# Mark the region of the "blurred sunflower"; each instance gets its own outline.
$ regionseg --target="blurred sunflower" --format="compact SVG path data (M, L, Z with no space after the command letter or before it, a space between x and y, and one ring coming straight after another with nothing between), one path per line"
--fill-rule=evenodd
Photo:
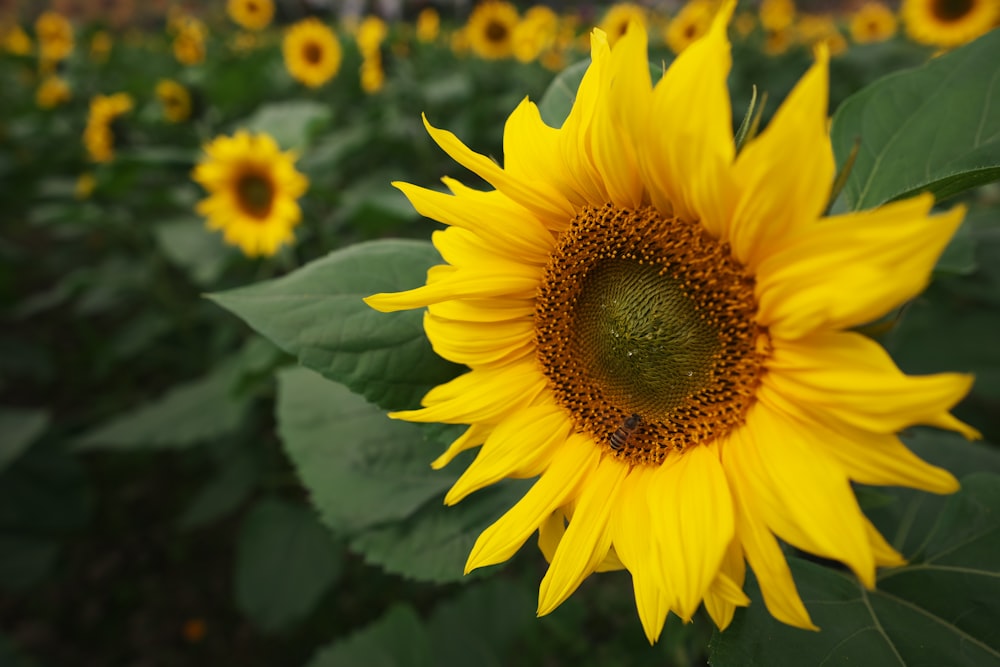
M35 22L35 32L39 47L39 53L42 61L55 62L63 60L71 53L74 47L74 38L72 26L67 18L55 11L46 11L39 15Z
M369 94L373 94L380 91L384 87L385 75L380 55L376 53L372 56L364 58L360 70L360 84L363 91Z
M33 47L32 40L20 25L13 25L5 30L3 34L2 41L4 51L13 55L29 55Z
M794 0L762 0L759 11L759 20L766 30L776 32L788 29L792 24L794 20L796 12L796 8Z
M56 75L49 75L43 79L36 91L36 103L39 108L46 109L50 109L65 103L72 98L71 90L65 79Z
M91 172L85 172L80 174L75 183L74 188L74 197L78 200L85 200L90 198L96 186L96 178Z
M799 42L813 48L820 44L824 44L832 56L840 55L848 49L847 40L841 32L836 21L832 15L826 14L803 14L795 24L794 30Z
M527 10L523 18L515 27L512 37L512 52L516 60L524 63L531 62L539 58L541 54L547 52L554 46L559 26L559 19L553 10L544 6L535 6Z
M189 66L200 64L206 58L206 45L207 29L204 23L192 16L181 16L171 24L175 33L172 44L172 48L175 58L179 63Z
M503 59L512 55L514 31L519 21L519 15L516 7L508 2L490 0L478 4L469 16L464 31L470 49L478 56L485 59Z
M914 41L924 44L946 48L953 48L971 41L990 30L1000 22L1000 2L996 0L903 0L900 12L907 33Z
M891 9L881 2L868 2L856 10L851 16L849 26L851 37L855 43L870 43L884 41L890 38L897 32L897 18Z
M222 230L225 242L239 247L247 257L273 256L281 246L291 243L294 239L293 229L300 222L301 212L297 201L308 189L308 179L294 168L295 153L282 152L273 138L265 134L252 134L239 130L233 137L220 136L204 147L205 156L194 169L191 177L208 191L209 196L198 203L196 211L207 218L206 223L211 230Z
M918 294L964 214L960 208L931 218L932 196L922 195L875 210L823 218L835 169L827 128L828 58L824 49L761 134L736 153L727 80L731 62L725 26L736 2L728 2L705 37L682 52L654 88L650 80L645 31L637 24L611 49L603 31L592 33L592 60L561 129L545 125L535 104L523 100L505 123L503 166L469 149L449 132L426 126L443 151L497 189L484 192L445 178L452 195L403 183L397 184L421 214L449 225L432 237L446 264L430 268L426 285L405 292L370 296L366 301L381 312L425 307L425 333L438 354L471 370L425 395L421 409L392 413L397 419L470 425L433 465L443 467L464 449L482 448L445 498L449 505L505 477L538 478L523 498L479 537L466 564L467 571L508 560L536 531L550 566L540 586L538 614L549 614L594 571L626 568L632 576L639 615L650 642L657 639L669 610L688 621L702 602L720 629L748 599L742 591L746 563L753 567L769 612L784 623L813 629L778 540L848 566L866 587L874 587L876 567L904 562L861 512L850 483L903 485L945 494L959 488L951 474L917 459L895 435L903 428L922 423L978 435L947 412L970 390L971 377L955 374L906 377L877 343L851 330Z
M339 70L342 58L341 44L334 32L317 18L311 17L299 22L288 28L283 39L282 49L286 68L293 78L311 88L317 88L333 78Z
M440 29L440 17L437 11L432 7L425 7L418 15L416 23L416 34L417 38L420 42L427 43L433 42L437 39Z
M381 46L388 34L388 27L382 19L373 15L369 15L364 18L358 26L355 37L358 48L362 55L367 56L380 51Z
M99 94L93 97L90 102L88 118L83 135L83 143L91 161L102 163L113 159L115 139L112 125L117 118L133 109L134 103L132 97L126 93L117 93L110 95L103 95Z
M707 0L693 0L686 4L670 22L665 32L664 37L667 44L674 53L679 54L692 43L703 36L709 29L715 12L713 5Z
M162 79L156 84L155 94L163 109L164 117L171 123L179 123L188 119L191 115L192 105L191 95L185 87L176 81L169 79Z
M106 62L110 54L112 47L112 40L110 34L106 31L102 30L98 30L91 36L90 43L89 53L92 60L99 63Z
M267 27L273 19L275 8L273 0L228 0L226 9L229 16L236 24L248 30L258 31Z
M599 25L600 29L606 34L610 44L613 46L621 36L623 36L631 23L639 24L645 29L647 22L646 9L638 5L630 3L620 3L611 6L604 15Z

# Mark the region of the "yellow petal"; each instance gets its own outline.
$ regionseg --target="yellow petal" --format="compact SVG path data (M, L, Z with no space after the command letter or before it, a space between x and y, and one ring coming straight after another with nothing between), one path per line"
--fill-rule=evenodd
M424 319L424 328L435 352L445 359L472 367L482 367L509 363L534 352L534 330L530 319L489 323L457 321L434 316L433 312L426 312Z
M732 227L728 233L733 255L752 271L769 252L775 241L814 224L825 208L834 176L834 159L827 129L828 59L826 49L820 49L817 60L779 109L764 132L744 147L736 161L734 171L740 193L733 215Z
M671 212L688 220L699 220L717 238L731 215L733 190L730 171L735 152L732 129L731 106L726 80L731 66L730 47L726 34L728 20L736 3L729 1L721 8L707 34L680 54L654 89L645 134L648 145L640 153L640 167L654 205L665 214Z
M705 601L706 609L718 628L722 631L730 624L737 606L747 606L750 601L742 589L745 578L745 564L742 547L738 539L734 538L728 547L719 572L706 594Z
M460 437L453 441L445 452L432 462L431 467L434 469L440 469L444 467L454 459L461 452L481 445L492 431L495 426L487 424L471 424Z
M582 480L590 478L599 462L601 450L587 437L579 434L573 434L564 446L556 453L550 466L520 501L479 536L467 561L465 572L470 572L477 568L502 562L510 558L556 509L566 504L567 499L576 495Z
M979 433L951 416L948 411L967 394L972 385L972 377L954 373L919 376L905 376L882 347L867 337L853 332L822 332L798 341L775 340L765 382L788 401L831 416L859 429L884 434L896 433L911 425L924 424L958 431L971 438L978 437Z
M933 200L930 195L922 195L871 211L825 219L783 243L781 248L762 261L757 271L758 320L776 335L786 339L799 338L819 329L845 329L876 319L925 288L936 261L959 225L964 214L962 206L936 217L926 217Z
M586 479L586 483L582 487L580 497L566 532L558 546L539 590L538 616L548 614L572 594L583 580L606 558L612 542L612 533L608 525L612 509L616 502L617 493L628 471L628 467L612 457L605 457Z
M538 530L538 542L539 548L547 562L551 563L558 545L566 531L566 518L563 510L557 510L541 523Z
M512 414L498 424L480 450L476 458L452 487L444 501L450 505L457 503L470 493L507 477L521 478L538 476L548 464L554 452L569 437L570 423L564 411L553 403L547 403L529 407Z
M679 455L670 457L656 471L649 489L648 499L653 520L651 534L654 549L661 564L660 571L664 579L664 589L672 591L676 597L674 610L686 621L691 618L717 574L727 549L734 536L733 506L728 484L715 448L708 446L693 446Z

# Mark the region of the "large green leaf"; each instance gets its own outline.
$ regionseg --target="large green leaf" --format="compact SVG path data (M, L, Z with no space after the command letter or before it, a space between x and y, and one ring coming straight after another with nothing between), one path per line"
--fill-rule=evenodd
M160 223L154 229L157 242L168 258L185 271L196 284L206 286L212 285L221 275L228 261L234 254L234 250L224 245L219 234L209 231L201 221L193 218L182 218Z
M243 446L226 458L221 469L192 499L178 520L178 527L182 529L192 529L206 525L235 510L253 491L261 475L262 465L258 448Z
M308 147L313 137L332 121L332 106L316 101L299 99L265 104L259 107L253 115L241 122L237 123L237 127L255 132L263 132L273 137L282 149L302 150Z
M310 660L306 667L431 667L437 665L432 659L431 646L425 629L413 608L407 605L399 604L391 608L379 620L345 640L341 640L323 649Z
M859 138L860 150L844 191L851 210L867 209L917 191L930 190L940 200L981 184L1000 178L1000 69L988 64L1000 62L1000 31L994 30L976 41L917 68L884 77L847 99L835 113L830 135L839 165L843 164Z
M306 507L268 498L258 502L245 517L239 535L235 573L236 600L241 610L263 629L270 631L285 628L308 613L340 574L343 554L328 531L319 523L311 510Z
M421 311L381 314L368 307L361 299L371 294L411 289L423 284L427 269L441 260L429 242L394 240L363 243L334 252L284 277L209 296L246 321L253 328L293 355L303 364L339 382L384 408L395 409L416 406L428 389L456 376L462 368L439 358L430 347L423 330Z
M47 427L49 420L48 412L41 410L1 407L0 412L0 455L0 472L21 455L30 445L34 443Z
M414 424L391 420L380 410L338 383L332 382L305 368L289 368L278 374L277 426L285 449L323 520L335 532L348 535L383 523L403 520L415 513L420 506L443 493L455 480L454 473L433 471L428 464L441 452L438 444L423 440L421 429Z
M918 551L906 554L910 560L909 566L881 571L876 590L868 591L852 576L832 568L794 558L789 560L801 595L821 632L816 633L785 626L768 615L754 581L747 586L753 602L749 608L738 613L731 627L713 637L711 664L715 667L759 665L765 666L838 664L947 665L954 667L1000 664L1000 637L995 620L1000 617L1000 576L996 555L1000 550L1000 475L978 474L964 478L961 492L950 497L936 523L912 527L923 534Z
M176 386L162 397L135 408L102 424L87 432L77 440L77 446L83 449L118 449L187 447L232 433L243 422L248 406L247 398L235 396L234 385L238 376L234 362L226 362L199 379Z

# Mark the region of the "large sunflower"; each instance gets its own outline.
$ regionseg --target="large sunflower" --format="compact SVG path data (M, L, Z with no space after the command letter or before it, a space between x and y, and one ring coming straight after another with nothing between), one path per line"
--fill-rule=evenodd
M471 49L478 56L485 59L501 59L512 55L514 31L520 19L517 8L509 2L488 0L476 6L470 15L464 30Z
M227 0L227 12L232 20L240 26L248 30L258 31L267 27L273 19L275 8L273 0Z
M294 168L295 155L290 152L282 152L274 139L265 134L252 134L239 130L233 137L221 136L205 146L205 158L193 169L193 178L209 192L209 196L197 204L197 212L206 217L209 229L223 231L226 243L239 246L248 257L274 255L281 246L293 242L293 228L299 223L301 213L297 200L308 189L308 179Z
M903 0L900 13L908 35L915 41L925 44L947 48L957 47L974 39L987 32L1000 21L1000 3L995 0Z
M333 78L339 70L342 58L342 52L339 40L334 32L318 19L311 17L292 25L285 34L282 47L286 67L292 77L308 87L317 88Z
M722 9L705 37L683 51L655 87L651 85L645 31L635 25L612 50L603 31L592 33L592 61L562 128L545 126L534 103L524 100L505 123L503 166L467 148L452 133L426 126L443 150L497 189L483 192L446 178L451 194L398 183L420 213L450 226L432 237L446 263L429 270L426 286L367 298L381 312L427 307L424 329L438 354L471 370L426 394L421 409L393 413L397 419L470 425L433 466L442 467L461 451L481 445L477 457L445 497L449 505L504 477L539 478L522 499L479 537L467 562L467 571L507 560L536 532L550 565L540 587L538 613L549 613L595 571L625 567L632 575L639 615L650 641L657 639L669 610L688 620L702 602L721 629L748 600L742 591L746 562L755 570L769 612L785 623L812 628L777 539L848 566L868 588L874 586L876 566L903 562L860 511L850 483L906 485L942 494L957 490L953 475L918 460L895 435L914 423L978 435L947 412L968 392L972 379L956 373L907 378L878 344L851 330L914 296L927 284L933 264L962 219L961 209L930 218L930 194L872 211L822 218L835 170L827 126L828 57L823 51L760 136L735 152L726 79L731 64L725 28L734 2Z

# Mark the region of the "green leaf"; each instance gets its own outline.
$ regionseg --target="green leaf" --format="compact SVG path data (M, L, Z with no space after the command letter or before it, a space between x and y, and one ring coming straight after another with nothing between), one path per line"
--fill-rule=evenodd
M310 612L329 587L338 577L341 571L343 554L327 530L323 528L308 508L273 499L265 499L258 502L245 517L238 538L234 588L238 607L259 626L266 631L276 631L287 627Z
M317 653L308 663L307 667L423 667L431 667L437 664L432 661L431 647L427 634L415 611L409 605L395 605L376 622L345 640L339 641Z
M936 275L948 274L957 275L969 275L975 273L977 266L975 251L975 242L973 234L967 222L960 226L939 258L933 270Z
M714 636L711 647L712 667L759 665L778 667L785 665L864 664L976 666L1000 662L1000 636L996 631L996 620L1000 615L1000 576L995 555L1000 549L1000 476L979 474L966 477L961 492L950 496L936 524L913 527L923 533L920 551L908 555L911 565L880 571L876 590L868 591L852 576L838 570L793 558L789 562L801 595L821 633L810 632L783 625L767 613L754 580L747 585L753 604L738 613L729 629Z
M395 292L423 285L427 269L441 260L429 242L394 240L361 243L332 253L284 277L209 296L247 322L250 326L299 359L301 364L345 385L383 408L394 409L415 407L430 388L453 378L463 369L436 356L424 334L420 310L381 314L364 304L362 298L378 292Z
M197 493L178 520L178 527L185 531L206 525L232 512L250 495L259 480L262 466L256 449L249 447L243 447L224 461L218 474L212 479Z
M968 45L930 61L921 67L885 76L847 99L833 117L831 137L838 164L844 163L856 138L861 138L860 152L844 191L851 210L867 209L922 190L930 190L940 201L971 188L1000 178L1000 71L984 64L1000 62L1000 31L993 31Z
M227 262L233 255L233 250L224 245L219 234L207 230L202 222L195 219L180 219L161 223L154 228L156 240L169 260L185 271L196 284L206 286L214 284L222 274Z
M186 447L224 436L236 430L243 421L248 407L248 400L233 395L232 389L236 379L235 364L231 361L219 366L202 378L176 386L162 397L133 409L87 432L76 441L80 449L107 449L168 448Z
M483 531L524 496L531 482L523 480L506 480L480 491L452 507L445 507L438 503L429 503L423 507L409 520L374 528L355 537L351 542L351 548L362 553L367 562L379 565L387 571L423 581L442 583L464 581L464 566L476 540Z
M22 592L29 589L43 579L52 568L56 561L60 546L59 540L19 535L0 535L0 587L8 591Z
M49 424L49 412L42 410L26 409L7 407L1 407L0 412L0 466L0 473L41 436Z
M437 443L424 441L418 425L389 419L383 412L346 388L304 368L290 368L279 372L276 414L278 432L286 450L322 519L335 533L347 535L388 522L404 520L430 499L440 496L456 479L453 473L432 471L429 464L442 451Z
M238 128L246 129L252 132L263 132L274 138L282 149L304 151L309 145L314 137L332 121L332 108L328 105L320 102L307 100L291 100L262 105L252 116L237 124Z
M541 117L546 124L552 127L559 128L568 116L575 101L579 86L591 62L590 57L569 66L556 76L541 97L538 106ZM665 64L659 64L649 63L651 78L654 84L660 79L665 69Z

